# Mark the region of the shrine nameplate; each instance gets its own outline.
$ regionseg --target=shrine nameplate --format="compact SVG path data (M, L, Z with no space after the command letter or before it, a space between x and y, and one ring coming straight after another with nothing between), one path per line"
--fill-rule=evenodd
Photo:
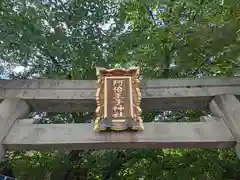
M141 116L141 110L140 106L141 100L141 95L139 87L140 82L139 79L139 73L138 69L107 69L101 68L103 69L97 69L97 74L98 78L97 83L97 89L96 98L97 104L95 125L94 129L99 131L112 130L116 131L129 130L144 130Z

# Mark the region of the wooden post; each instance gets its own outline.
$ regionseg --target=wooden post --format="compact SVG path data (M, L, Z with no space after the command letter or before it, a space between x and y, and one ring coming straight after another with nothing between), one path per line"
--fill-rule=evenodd
M27 116L28 115L30 111L30 107L28 105L24 100L16 98L7 98L0 103L0 145L0 163L5 153L4 146L3 148L2 142L3 140L6 136L17 119L23 118Z
M240 159L240 114L240 103L236 96L231 94L225 94L223 95L219 95L217 96L210 102L209 107L211 111L215 116L219 117L224 120L225 124L227 125L233 136L234 136L237 143L235 149L236 147L236 152L239 159Z

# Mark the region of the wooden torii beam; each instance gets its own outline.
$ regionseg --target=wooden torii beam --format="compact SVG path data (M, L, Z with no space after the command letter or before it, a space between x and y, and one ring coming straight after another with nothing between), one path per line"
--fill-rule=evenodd
M240 106L238 98L240 97L240 78L204 78L202 79L186 79L156 80L142 81L141 88L143 98L142 109L146 111L151 110L202 109L210 109L216 117L202 117L200 122L188 123L144 123L145 129L143 132L105 132L103 133L93 132L93 124L32 124L24 123L29 120L22 121L30 111L65 112L92 112L96 109L95 100L95 81L82 81L54 80L0 80L0 100L2 100L0 107L0 160L3 155L5 149L33 149L40 150L56 148L57 149L86 149L121 148L156 148L179 147L191 148L194 147L219 148L234 147L239 141L240 128L238 118L240 115Z

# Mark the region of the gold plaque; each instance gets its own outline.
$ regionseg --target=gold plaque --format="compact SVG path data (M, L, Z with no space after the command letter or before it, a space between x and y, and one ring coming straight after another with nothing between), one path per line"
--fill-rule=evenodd
M121 68L113 69L97 68L97 85L96 100L97 104L96 113L96 117L94 130L104 131L107 130L121 131L124 130L144 130L141 114L142 111L140 107L141 99L141 93L139 87L140 83L139 76L139 71L137 68L125 69Z

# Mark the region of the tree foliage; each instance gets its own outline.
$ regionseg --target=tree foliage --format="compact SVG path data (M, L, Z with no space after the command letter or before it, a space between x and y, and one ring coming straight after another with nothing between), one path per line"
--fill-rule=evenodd
M33 78L74 79L95 79L95 66L112 67L130 67L135 66L139 67L142 77L146 79L183 77L198 78L204 76L234 76L239 74L240 32L240 19L239 2L235 0L156 0L149 1L143 0L114 1L108 0L93 0L89 1L75 0L1 0L0 5L0 56L1 62L0 69L9 67L20 66L26 67L24 71L19 73L10 73L9 78L27 79ZM239 164L234 151L228 149L222 150L216 149L212 150L200 149L130 149L132 150L72 151L66 151L62 152L54 151L46 153L33 151L27 152L7 152L6 161L11 163L15 175L18 179L29 180L37 179L60 180L78 179L125 180L145 179L178 180L229 180L240 179ZM162 111L156 112L143 112L144 121L196 121L198 117L209 112L197 111ZM43 119L41 123L86 123L93 118L94 113L43 113Z

